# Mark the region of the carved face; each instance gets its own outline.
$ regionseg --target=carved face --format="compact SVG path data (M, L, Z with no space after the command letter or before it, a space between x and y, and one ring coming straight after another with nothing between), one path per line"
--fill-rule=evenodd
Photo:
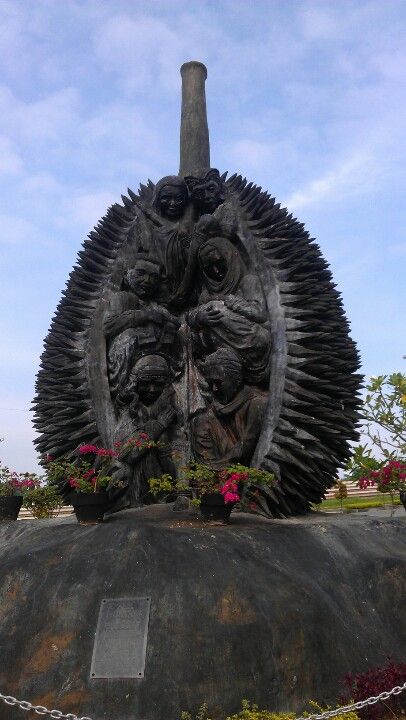
M158 266L147 261L139 260L134 268L128 272L126 277L128 286L137 296L143 299L148 299L154 296L158 288L160 277Z
M227 271L227 264L225 259L217 248L211 248L201 255L201 263L204 272L211 280L220 281L225 278Z
M224 368L212 368L206 377L206 378L210 391L214 398L224 405L231 401L240 390L242 383L241 378L234 377L234 374L225 372Z
M162 378L152 378L154 377L144 378L140 377L136 383L136 391L141 402L146 406L153 405L163 392L168 381Z
M172 221L176 221L182 216L186 206L187 198L185 189L179 186L166 185L160 190L158 197L158 206L162 215Z
M213 213L223 200L221 185L214 180L209 180L195 186L192 191L192 200L194 205L203 213Z

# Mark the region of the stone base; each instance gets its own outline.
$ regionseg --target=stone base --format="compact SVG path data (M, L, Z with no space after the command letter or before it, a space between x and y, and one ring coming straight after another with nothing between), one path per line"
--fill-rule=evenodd
M172 506L154 506L140 510L130 510L113 516L102 525L79 526L74 518L0 524L0 691L38 704L102 720L177 720L182 710L193 710L205 701L215 717L238 709L244 697L272 710L302 711L306 700L334 701L340 693L340 682L347 671L358 671L385 663L387 656L405 661L406 613L406 514L402 507L393 518L386 512L372 514L338 515L312 514L302 519L269 520L233 513L230 526L204 525L193 512L172 513ZM143 680L103 680L90 678L91 657L101 599L150 595L151 607L145 673ZM1 705L0 719L21 720L22 710Z

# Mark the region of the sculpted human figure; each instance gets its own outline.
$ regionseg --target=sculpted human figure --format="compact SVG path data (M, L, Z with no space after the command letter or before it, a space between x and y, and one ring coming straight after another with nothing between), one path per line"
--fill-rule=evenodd
M136 506L153 501L149 494L148 479L168 473L175 477L176 469L171 457L171 447L178 437L181 422L172 383L172 375L168 362L161 355L151 354L140 358L135 364L126 388L122 390L123 395L115 432L115 443L125 443L132 438L136 438L145 433L149 440L160 444L149 447L138 447L134 444L126 451L121 451L120 460L116 461L112 476L112 486L110 490L111 506L113 511L129 506Z
M174 223L178 222L184 214L189 198L189 193L188 188L182 177L174 176L165 176L156 183L152 200L153 207L165 220Z
M192 217L185 212L189 201L189 192L185 181L177 176L167 176L158 181L155 187L152 203L154 209L159 215L162 221L161 225L156 227L153 233L156 254L165 269L166 278L165 283L167 288L168 298L175 292L181 281L187 262L192 226Z
M249 465L260 435L262 422L267 403L267 394L256 388L244 385L242 364L236 353L231 348L221 348L209 356L201 367L211 395L209 409L192 419L191 438L193 455L198 462L206 463L217 469L221 469L235 462Z
M227 238L215 237L203 243L198 252L199 279L201 284L198 307L189 312L188 321L193 333L196 357L207 355L222 346L230 346L239 357L243 368L245 381L256 384L265 383L269 376L269 366L271 346L271 336L267 318L266 303L263 290L258 275L248 272L237 248Z
M117 399L120 391L127 383L130 371L137 357L149 353L159 351L169 357L175 357L178 348L177 333L180 323L163 307L154 301L161 277L161 269L158 263L150 259L148 255L138 255L134 267L126 272L121 290L112 296L105 318L104 327L107 345L107 364L110 389L113 400Z
M225 186L217 169L210 169L203 178L187 177L185 179L190 191L191 199L197 218L204 214L209 214L214 213L218 206L224 202L226 195Z

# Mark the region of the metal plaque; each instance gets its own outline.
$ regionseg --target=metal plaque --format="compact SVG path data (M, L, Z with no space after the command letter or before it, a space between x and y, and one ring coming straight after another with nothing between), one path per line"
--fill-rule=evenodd
M92 678L143 678L144 674L150 607L150 597L139 597L137 598L103 599L101 603L95 638L90 674Z

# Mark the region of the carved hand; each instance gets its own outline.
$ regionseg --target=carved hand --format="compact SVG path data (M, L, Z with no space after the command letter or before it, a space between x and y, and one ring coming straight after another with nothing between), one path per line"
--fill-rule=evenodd
M132 311L128 311L119 315L115 315L107 318L104 324L105 333L108 335L117 334L130 326L129 321Z
M167 309L163 307L158 308L153 310L157 317L157 322L160 322L162 324L167 323L173 325L177 328L179 328L181 324L179 320L175 316L171 315ZM159 320L158 318L159 315Z
M139 326L147 323L150 319L150 315L148 311L138 310L129 310L117 315L107 318L104 325L105 332L107 336L116 335L129 328Z
M220 322L223 316L223 311L222 307L224 307L222 303L217 301L213 301L203 306L197 311L196 318L196 322L200 325L214 326Z

